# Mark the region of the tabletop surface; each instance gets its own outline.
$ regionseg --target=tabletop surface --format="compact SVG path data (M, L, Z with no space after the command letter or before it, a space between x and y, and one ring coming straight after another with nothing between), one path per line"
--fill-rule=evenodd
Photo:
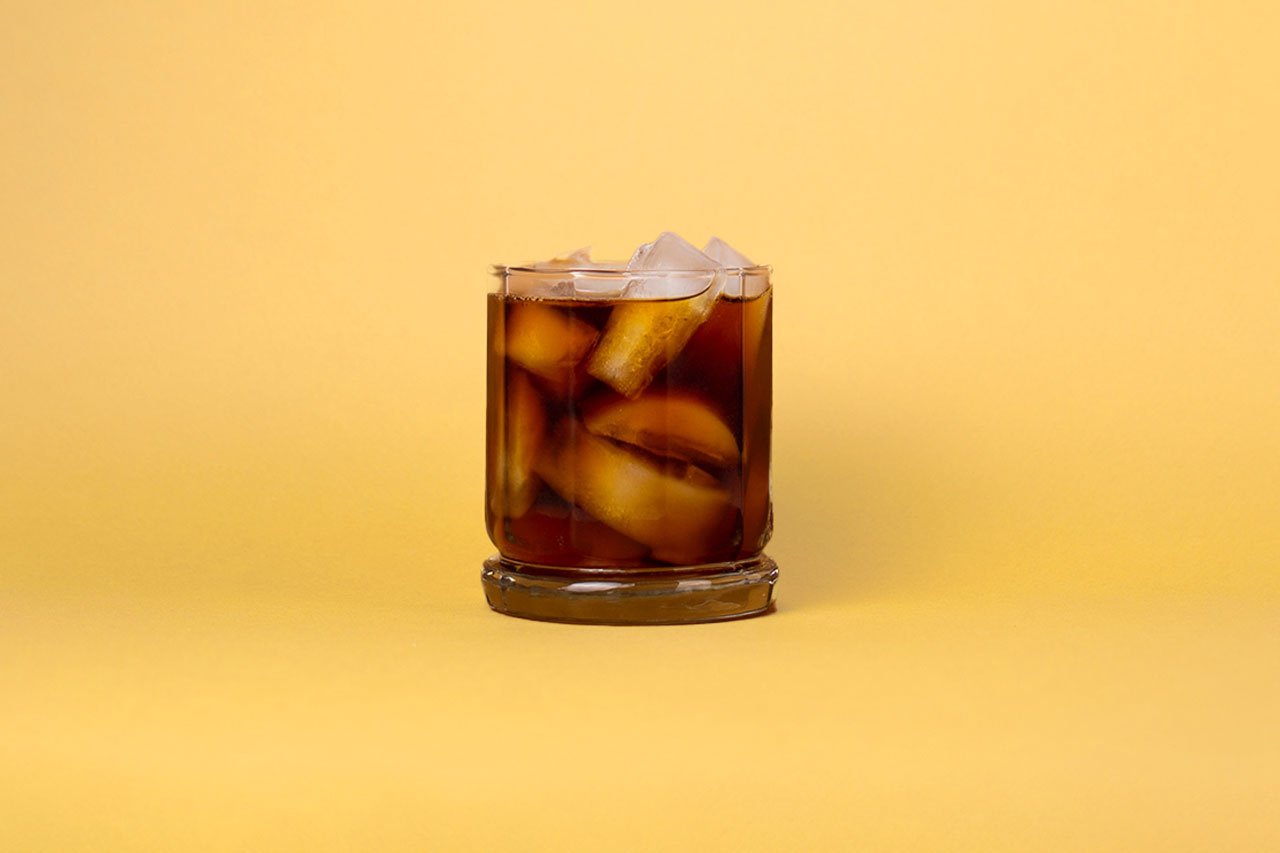
M484 609L474 577L453 578L396 595L323 601L253 595L185 603L114 598L7 606L2 631L5 654L4 835L14 849L826 849L1268 849L1276 842L1276 603L1241 599L1124 601L1077 598L943 600L916 596L820 597L806 588L804 563L794 561L774 616L722 625L630 629L565 626L503 618ZM457 551L438 556L462 564L475 555Z

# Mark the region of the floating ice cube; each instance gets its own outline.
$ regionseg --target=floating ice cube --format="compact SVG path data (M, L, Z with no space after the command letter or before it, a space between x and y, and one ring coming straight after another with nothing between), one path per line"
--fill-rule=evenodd
M558 389L566 389L572 386L572 379L579 363L595 342L599 334L594 327L570 313L535 302L521 302L512 306L506 321L506 357L512 362L549 381Z
M612 268L607 267L597 268L600 272L575 272L572 279L573 297L580 299L618 299L625 295L629 278L615 274L620 270L620 265Z
M718 237L713 236L706 246L703 251L707 256L726 268L744 268L753 266L752 262L744 255Z
M659 269L696 269L713 268L719 264L687 241L673 232L663 232L655 241L641 245L633 255L628 265L628 269L652 270Z
M659 370L682 349L694 332L708 317L723 288L725 275L723 267L675 234L666 231L653 242L639 248L626 269L635 275L626 290L627 301L612 310L603 336L588 360L588 372L628 397L634 397L646 388Z
M513 295L547 299L595 299L622 298L628 279L617 274L625 270L625 262L592 260L589 247L584 247L548 260L535 262L508 269L506 280L507 292Z
M632 279L627 291L627 297L642 299L670 299L691 297L708 289L719 291L723 286L723 265L705 254L673 232L664 232L655 241L639 246L626 267L629 272L652 271L664 274L651 276L638 276Z
M586 246L563 255L559 255L548 261L544 261L533 264L534 269L569 269L591 264L590 247Z
M754 271L755 266L750 259L719 238L713 236L704 249L704 253L724 266L727 271L724 292L726 296L752 298L759 296L766 289L768 281L767 274L763 271Z

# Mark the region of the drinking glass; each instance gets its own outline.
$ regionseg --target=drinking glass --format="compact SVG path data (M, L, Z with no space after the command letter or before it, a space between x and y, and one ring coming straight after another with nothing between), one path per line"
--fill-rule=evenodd
M772 533L770 470L772 379L772 286L769 266L649 271L640 278L620 264L589 263L578 266L548 263L525 266L494 266L497 288L488 295L486 527L498 553L485 561L481 581L490 607L504 614L551 621L624 624L706 622L761 614L771 609L778 567L763 551Z

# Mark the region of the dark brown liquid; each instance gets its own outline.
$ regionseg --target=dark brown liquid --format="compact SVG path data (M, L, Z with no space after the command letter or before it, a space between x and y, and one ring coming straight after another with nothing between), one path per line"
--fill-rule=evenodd
M627 338L625 325L645 331L636 313L610 316L636 303L540 300L490 294L488 301L488 359L486 525L492 539L505 559L547 567L657 570L750 558L760 553L772 532L769 481L771 381L771 293L748 300L719 298L686 342L672 341L647 363L656 373L631 364L600 366L596 350ZM617 376L632 369L653 379L638 392ZM611 385L629 388L631 396L620 394Z

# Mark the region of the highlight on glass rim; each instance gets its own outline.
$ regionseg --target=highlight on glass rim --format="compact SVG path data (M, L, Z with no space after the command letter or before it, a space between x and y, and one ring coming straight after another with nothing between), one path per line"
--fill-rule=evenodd
M595 261L586 247L539 263L493 267L499 287L488 295L486 528L499 553L487 560L481 577L490 607L510 615L557 621L631 624L717 621L771 611L778 567L763 552L773 529L770 477L772 381L772 273L715 236L701 250L672 232L639 247L629 261Z

